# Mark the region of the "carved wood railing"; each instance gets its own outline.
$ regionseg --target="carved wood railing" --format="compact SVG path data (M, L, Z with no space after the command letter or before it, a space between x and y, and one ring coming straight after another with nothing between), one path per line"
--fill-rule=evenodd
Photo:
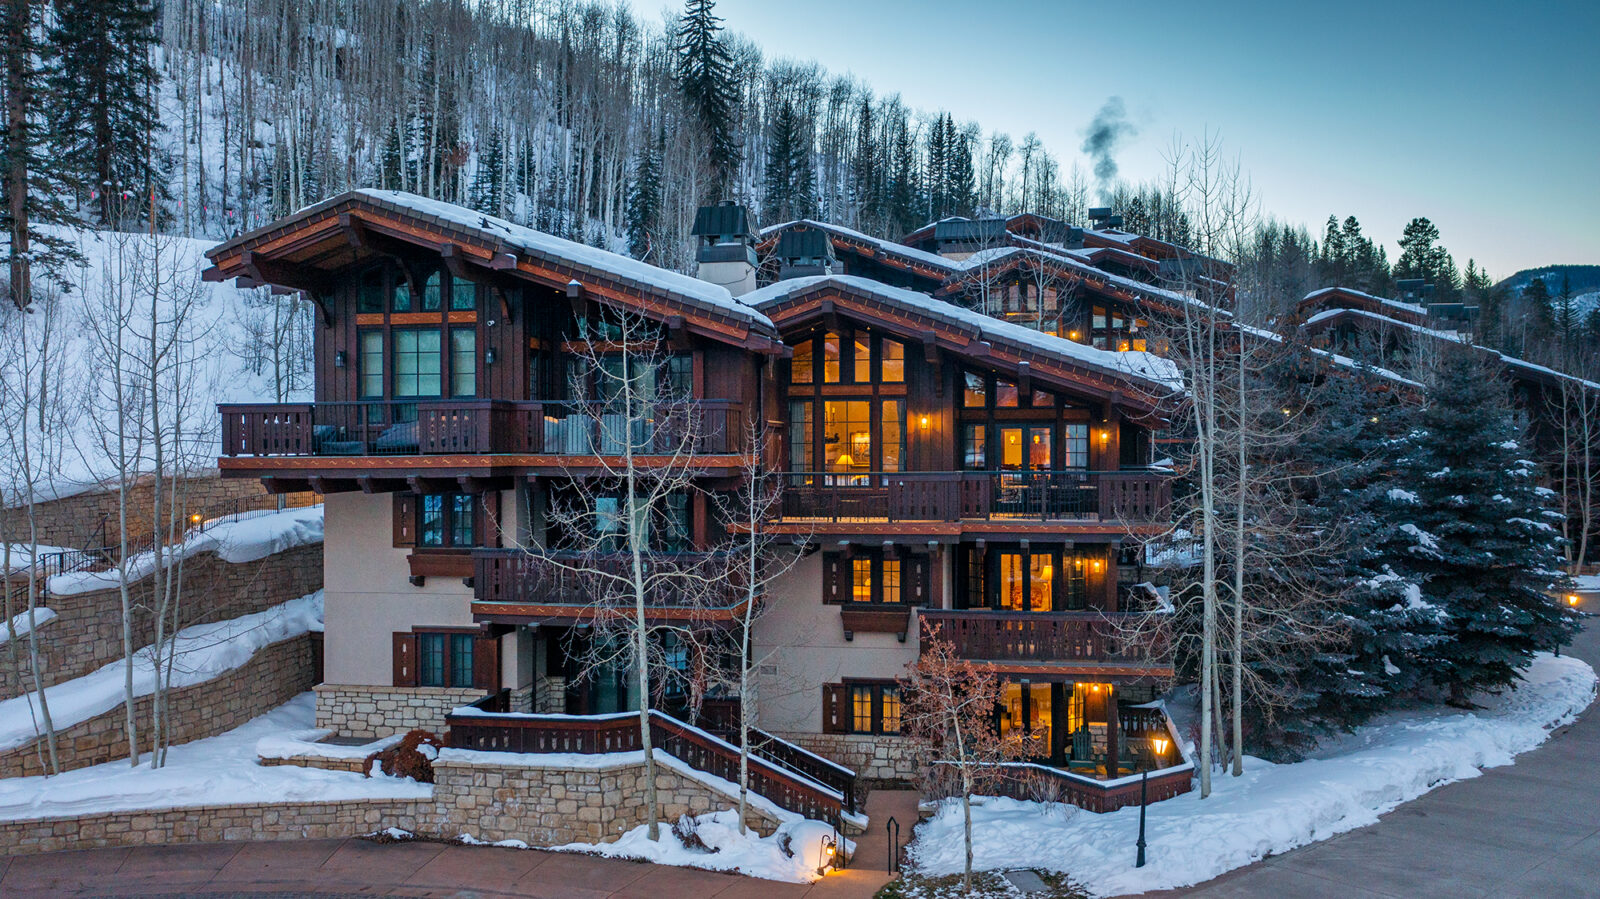
M602 754L640 751L643 747L636 713L589 716L540 715L500 713L475 708L457 710L446 716L451 748L504 752ZM752 749L749 770L750 790L786 810L840 826L844 812L854 812L854 772L812 757L806 768L783 760L787 750L776 750L769 734L765 750ZM650 711L654 747L699 770L735 783L739 782L739 747L706 731L691 726L658 711ZM822 770L848 790L833 786L808 773ZM805 752L790 746L795 753Z
M782 515L787 519L838 522L882 521L1053 520L1152 521L1164 514L1171 497L1170 477L1165 473L1141 470L1105 472L1064 471L1060 472L800 472L788 474L782 498Z
M1062 661L1170 664L1170 647L1163 629L1133 626L1147 623L1142 613L1068 612L1020 612L985 610L920 610L924 628L937 626L942 637L950 640L960 658L1002 662L1051 662Z

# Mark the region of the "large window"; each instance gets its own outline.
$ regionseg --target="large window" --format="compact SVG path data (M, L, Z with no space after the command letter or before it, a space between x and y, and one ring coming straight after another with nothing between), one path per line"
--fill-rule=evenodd
M451 284L450 309L454 311L469 311L476 309L476 283L457 277L452 277Z
M824 401L823 441L825 469L831 472L867 472L873 469L873 445L871 423L871 402L864 400Z
M848 681L841 685L825 686L825 717L834 719L825 723L827 732L889 735L900 734L902 727L902 706L899 686L894 683ZM843 706L831 710L827 706Z
M397 330L393 332L394 350L394 375L393 392L395 397L424 397L439 396L441 392L441 337L438 329L421 330Z
M810 338L799 342L794 346L791 364L791 382L797 384L812 384L814 376L814 363L813 348L815 341Z
M1064 454L1062 467L1066 469L1075 469L1086 470L1089 466L1089 424L1081 422L1069 422L1064 425Z
M1107 568L1103 557L1055 547L1024 549L1002 546L982 550L971 546L959 557L958 576L962 594L956 597L957 608L989 608L1018 612L1075 611L1088 608L1090 576L1098 578Z
M421 628L408 632L393 633L394 670L393 685L415 687L494 689L498 681L498 647L494 638L486 637L475 630L448 628Z
M450 329L451 375L451 395L455 397L471 397L476 395L476 330L470 327Z
M887 338L881 338L881 369L880 380L885 383L899 383L905 381L905 349L903 343Z
M362 399L382 398L384 394L384 353L383 332L379 330L360 331L359 340L360 349L359 370L360 375L359 394Z

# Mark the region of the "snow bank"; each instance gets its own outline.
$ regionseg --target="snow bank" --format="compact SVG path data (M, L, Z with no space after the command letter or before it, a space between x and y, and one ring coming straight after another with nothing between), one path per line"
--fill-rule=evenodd
M43 626L58 617L56 611L46 608L37 608L31 611L24 611L12 617L4 628L0 628L0 646L10 641L13 632L20 641L35 628Z
M48 777L0 778L0 821L142 809L225 804L280 802L316 802L361 799L419 800L431 798L432 787L410 779L376 775L369 779L357 773L286 766L262 766L257 763L256 748L263 739L310 740L325 732L314 729L315 695L309 691L274 710L224 734L169 748L166 767L151 770L146 763L134 769L124 759Z
M816 869L822 864L823 838L833 836L833 828L825 823L793 817L782 825L770 837L760 837L754 831L738 832L737 810L723 810L688 819L699 838L711 851L685 846L666 821L661 825L659 841L651 841L643 825L626 832L618 841L606 843L573 843L552 848L556 851L584 852L608 857L641 860L659 864L733 872L766 879L799 883L810 883L820 879ZM853 851L854 844L845 839L846 851Z
M333 732L325 729L318 729L313 731L275 734L258 740L255 747L255 754L260 758L271 758L278 759L303 756L331 759L362 759L399 743L405 737L402 732L364 744L354 745L331 744L320 742Z
M255 561L303 545L322 543L324 534L322 505L281 510L265 510L239 513L206 522L203 530L197 529L188 534L181 544L163 549L162 562L168 565L202 552L213 552L226 561L237 564ZM49 592L64 595L114 588L120 583L117 570L70 572L50 577L48 586ZM151 551L131 556L127 563L129 582L144 578L154 572L156 566L155 553Z
M25 572L32 564L35 557L35 548L32 544L22 543L15 543L8 546L0 545L0 569L3 569L6 558L3 554L9 552L10 572ZM45 545L37 545L37 556L45 556L53 553L70 552L67 548Z
M324 595L319 591L259 612L220 622L190 626L176 634L171 679L172 687L182 687L205 682L245 664L257 651L269 645L321 627ZM60 731L118 707L124 699L124 661L119 659L89 674L45 689L55 728ZM38 739L43 728L36 728L36 694L30 693L0 702L0 751L10 750ZM156 686L156 665L151 646L134 653L134 696L152 695Z
M1435 711L1388 716L1328 746L1317 758L1283 766L1248 757L1243 777L1215 776L1213 796L1201 801L1197 790L1148 807L1148 866L1133 868L1133 843L1137 830L1137 807L1100 815L1065 806L990 797L974 809L975 867L983 870L1046 865L1065 871L1095 894L1112 895L1175 888L1206 881L1234 868L1377 821L1378 816L1447 782L1478 776L1480 768L1512 764L1514 756L1540 745L1555 727L1571 722L1595 697L1595 670L1576 658L1538 654L1516 691L1478 698L1487 708L1473 713ZM921 874L940 875L961 871L963 853L960 806L950 803L919 829L909 852Z

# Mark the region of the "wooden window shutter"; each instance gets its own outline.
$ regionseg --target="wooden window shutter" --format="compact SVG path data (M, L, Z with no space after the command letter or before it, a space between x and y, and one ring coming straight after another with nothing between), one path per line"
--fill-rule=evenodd
M478 496L477 509L478 522L474 525L478 539L478 544L483 547L493 548L502 546L501 535L502 520L501 515L501 492L494 490L489 490Z
M418 685L418 643L416 634L407 632L394 632L392 636L392 644L393 686L402 687L414 687Z
M417 513L417 495L409 492L398 492L393 495L393 547L413 547L417 544L416 531L418 518Z
M848 688L842 684L829 684L822 687L822 732L832 734L850 733L851 713Z
M498 691L500 687L500 640L496 637L478 637L474 639L473 656L473 687L491 691Z

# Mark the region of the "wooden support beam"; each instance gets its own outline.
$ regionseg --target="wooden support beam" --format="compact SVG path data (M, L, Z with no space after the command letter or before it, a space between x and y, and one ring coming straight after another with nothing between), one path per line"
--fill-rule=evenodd
M259 256L252 251L246 250L240 253L240 265L252 280L259 283L305 292L319 310L325 326L332 326L332 317L327 295L333 288L332 282L325 275Z
M472 280L468 277L465 262L458 246L452 243L448 243L441 248L440 253L441 258L447 270L453 277L465 280Z
M307 481L299 479L287 479L274 476L265 476L260 479L265 492L272 495L279 495L304 492L311 488Z
M1031 375L1029 362L1024 360L1019 362L1017 370L1017 378L1019 394L1020 397L1027 397L1031 395Z
M318 476L308 478L309 487L317 493L324 495L338 493L352 492L363 489L363 485L352 479L342 478L330 478Z
M687 330L684 315L672 315L667 318L666 323L669 345L672 349L683 351L691 348L690 336Z
M568 283L565 290L568 301L574 315L580 318L584 317L586 312L586 297L583 285L574 279Z

